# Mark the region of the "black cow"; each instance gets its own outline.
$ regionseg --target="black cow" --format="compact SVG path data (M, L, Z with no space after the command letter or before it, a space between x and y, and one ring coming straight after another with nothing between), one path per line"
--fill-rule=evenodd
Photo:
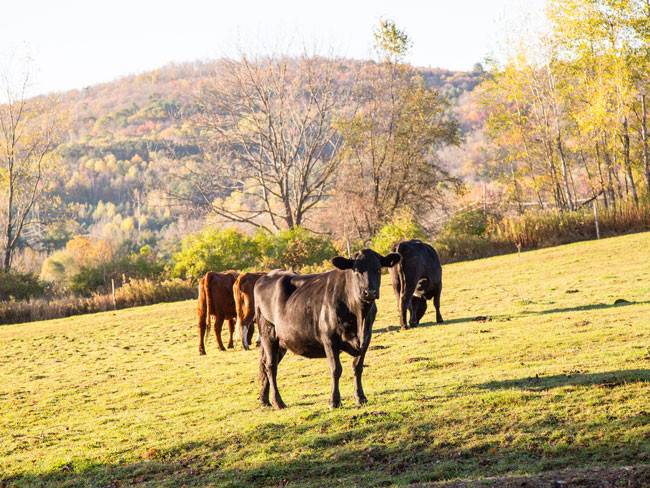
M399 254L390 254L384 257L369 249L363 249L351 259L336 257L331 260L336 269L321 274L301 275L291 272L275 270L260 278L255 285L254 297L261 344L260 369L261 390L260 399L262 406L273 406L279 409L286 407L278 392L276 378L278 365L288 349L296 354L310 358L327 358L331 373L332 385L330 408L339 407L341 402L338 384L342 369L339 356L341 350L355 357L353 364L355 380L354 393L357 404L367 403L362 387L361 379L365 354L371 339L372 327L377 311L375 300L379 298L381 267L393 267L399 260ZM269 389L271 394L271 403L269 403Z
M398 303L401 329L407 329L407 310L410 314L409 326L416 327L427 309L426 301L433 298L436 311L436 323L442 323L443 319L440 312L440 298L442 286L442 270L438 255L433 247L417 239L401 242L393 246L392 250L402 256L399 265L389 270L391 276L393 287Z

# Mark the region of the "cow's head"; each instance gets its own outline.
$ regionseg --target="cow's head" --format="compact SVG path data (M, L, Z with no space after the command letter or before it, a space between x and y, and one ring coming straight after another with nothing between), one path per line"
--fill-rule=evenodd
M348 275L353 293L358 293L358 298L363 301L367 302L371 302L379 298L381 278L381 267L391 267L398 263L400 259L400 255L396 253L389 254L385 257L370 249L362 249L351 259L338 256L332 259L333 266L341 270L352 270Z

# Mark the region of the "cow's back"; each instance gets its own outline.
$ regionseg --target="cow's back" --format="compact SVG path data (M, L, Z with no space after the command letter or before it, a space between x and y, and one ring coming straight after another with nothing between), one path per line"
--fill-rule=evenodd
M247 317L254 313L254 289L255 283L266 273L251 273L245 272L238 277L233 286L233 294L235 302L237 315L240 319Z
M227 320L232 319L236 317L236 311L235 302L233 294L233 287L239 275L236 271L218 272L209 271L204 278L204 286L206 290L206 297L209 301L208 308L211 315L216 315L221 316Z
M320 342L320 333L318 329L321 314L324 306L328 306L329 301L335 299L337 293L332 289L332 283L339 272L334 270L326 273L309 275L300 275L292 272L282 271L274 271L260 278L255 285L255 304L257 313L273 325L278 338L283 346L288 348L295 353L308 357L324 357L324 351Z
M414 286L425 277L431 283L441 283L442 271L438 255L434 248L420 240L416 239L411 240L399 242L393 246L393 252L399 253L401 257L400 262L395 266L389 269L394 286L397 282L400 289L404 289L405 286L410 287Z

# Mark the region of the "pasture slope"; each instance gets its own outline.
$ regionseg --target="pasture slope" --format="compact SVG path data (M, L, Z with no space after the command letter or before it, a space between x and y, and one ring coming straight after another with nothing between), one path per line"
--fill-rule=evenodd
M209 486L215 487L428 486L482 483L500 486L553 486L559 480L600 483L615 476L626 487L650 481L650 232L444 266L442 312L446 322L436 326L431 306L418 328L398 333L398 314L388 275L384 275L377 323L363 379L369 405L357 408L352 399L351 358L345 355L341 389L344 407L331 413L327 407L330 383L326 360L307 360L288 354L279 369L279 386L289 408L281 412L257 407L257 350L218 353L213 335L206 346L208 356L198 356L194 300L0 328L0 486L36 487Z

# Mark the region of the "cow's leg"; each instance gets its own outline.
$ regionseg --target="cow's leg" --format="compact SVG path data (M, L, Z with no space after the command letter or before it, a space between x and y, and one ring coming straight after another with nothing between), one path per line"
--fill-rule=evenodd
M412 307L415 314L416 320L416 324L418 324L424 315L426 311L427 307L427 302L425 297L412 297Z
M402 285L401 286L400 274L396 271L392 271L395 269L391 267L390 271L392 283L392 286L396 300L399 314L401 318L401 291ZM388 326L388 330L390 330L390 326Z
M210 327L206 323L205 319L201 320L200 318L198 326L199 340L199 354L201 355L205 355L206 353L205 349L204 340L206 334L206 330ZM209 321L209 316L208 319Z
M259 395L260 403L262 407L270 407L271 405L269 399L269 382L268 377L266 373L266 355L265 350L262 346L260 349L260 353L259 370L258 377L260 381L260 391Z
M441 314L440 311L440 299L441 293L442 283L438 283L440 284L435 285L434 296L434 304L436 311L436 322L439 323L443 323L443 319Z
M282 400L277 387L277 371L278 365L286 350L279 347L279 341L276 340L271 342L266 346L264 346L264 338L262 342L265 349L265 354L266 360L265 365L266 373L269 383L269 391L271 403L276 409L282 409L286 408L286 404Z
M234 319L230 319L227 321L228 323L229 337L228 348L234 348L233 339L234 328L235 322L234 324Z
M247 326L245 326L243 331L242 334L242 339L246 338L246 340L245 349L246 349L250 348L248 347L251 343L254 332L254 322L250 321Z
M407 329L407 311L410 315L410 320L409 325L416 325L414 320L414 316L412 306L412 297L416 287L404 287L402 290L402 294L400 298L400 325L402 330Z
M215 321L214 328L219 350L224 351L226 350L223 344L221 337L222 327L224 319L222 314L217 314L215 317Z
M260 396L261 406L267 406L272 405L279 410L287 407L282 400L277 387L277 367L280 361L286 352L286 349L280 347L275 331L274 325L267 321L261 316L259 326L262 351L260 361L260 374L263 367L266 380L262 381Z
M356 401L358 405L363 405L367 403L367 399L364 393L362 386L362 381L361 381L364 363L365 356L365 352L353 359L354 381L355 379L354 388L354 396Z
M268 374L269 367L265 347L260 347L260 365L259 370L260 390L259 397L261 407L270 407L269 395L272 383L269 378L273 376ZM277 382L276 380L273 397L273 406L278 409L282 409L286 407L279 394L277 388ZM276 375L277 373L277 366L284 356L286 352L286 349L280 347L278 351L277 360L275 367Z
M339 355L340 355L339 349L330 342L332 341L324 341L324 346L326 355L330 369L332 382L332 387L329 405L330 409L337 408L341 405L339 386L339 380L342 373L342 368Z

